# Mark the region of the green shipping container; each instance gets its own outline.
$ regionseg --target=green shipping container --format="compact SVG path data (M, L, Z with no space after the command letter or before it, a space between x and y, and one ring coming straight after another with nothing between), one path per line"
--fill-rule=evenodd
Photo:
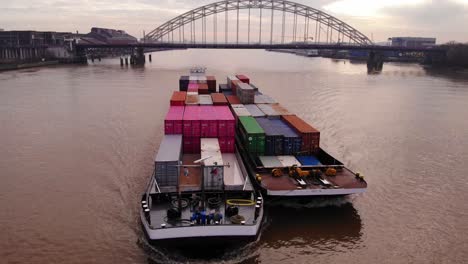
M240 126L239 127L240 131L241 139L248 152L254 155L259 156L264 155L265 149L265 132L253 117L245 116L239 116L239 122Z

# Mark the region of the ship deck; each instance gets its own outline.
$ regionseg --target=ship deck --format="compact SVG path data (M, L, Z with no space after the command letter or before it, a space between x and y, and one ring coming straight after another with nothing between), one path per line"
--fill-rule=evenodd
M162 224L166 224L166 228L175 227L191 226L190 219L194 211L190 206L186 208L182 209L181 214L180 220L173 221L167 220L167 210L174 207L170 201L166 201L162 202L154 202L151 207L150 211L151 223L152 228L159 228ZM244 217L246 225L251 225L255 224L255 205L251 205L249 206L238 206L239 210L238 214ZM223 218L220 222L220 225L229 225L233 224L228 216L226 218L225 209L226 205L224 201L220 204L219 211L223 216ZM215 209L209 210L211 209L207 210L207 214L214 213ZM242 198L240 195L236 197ZM233 196L232 198L237 198ZM215 224L211 223L213 225Z
M322 174L321 178L331 183L330 185L327 185L317 179L307 178L304 179L306 186L302 185L296 180L292 178L286 173L279 177L275 177L268 171L263 172L258 174L262 177L261 185L266 189L274 191L285 190L312 189L335 189L339 188L344 189L354 189L365 188L367 187L367 183L356 178L352 172L345 168L341 170L337 171L336 176L327 176L324 174Z

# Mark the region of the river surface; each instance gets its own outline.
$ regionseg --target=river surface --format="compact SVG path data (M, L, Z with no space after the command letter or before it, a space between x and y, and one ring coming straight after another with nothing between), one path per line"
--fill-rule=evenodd
M295 263L467 263L468 252L468 73L447 73L429 70L413 64L385 64L383 74L367 76L365 64L319 58L309 58L263 51L189 50L153 53L153 61L144 68L120 67L118 60L105 60L84 66L58 66L0 73L0 263L147 263L151 260L159 262ZM138 218L139 198L152 171L154 154L160 142L163 130L163 120L172 90L178 89L178 78L195 65L207 66L209 72L224 83L226 75L243 72L264 92L270 95L321 130L321 145L351 168L364 174L369 184L368 190L365 194L327 201L319 200L297 207L286 204L268 207L265 226L258 241L244 249L209 258L195 258L172 252L154 254L138 242L142 236Z

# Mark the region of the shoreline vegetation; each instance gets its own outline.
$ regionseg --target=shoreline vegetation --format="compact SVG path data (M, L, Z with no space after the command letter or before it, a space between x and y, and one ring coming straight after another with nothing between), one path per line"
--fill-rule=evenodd
M447 49L446 57L444 62L439 66L444 66L460 68L468 68L468 43L463 43L449 42L449 43L441 45L442 47L446 47Z

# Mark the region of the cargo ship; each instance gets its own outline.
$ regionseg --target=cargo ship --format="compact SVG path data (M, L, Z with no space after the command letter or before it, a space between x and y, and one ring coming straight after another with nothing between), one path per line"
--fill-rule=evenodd
M365 192L367 184L362 174L353 172L337 159L332 156L320 147L320 132L301 118L288 110L269 96L261 92L258 87L254 85L246 75L232 75L227 77L225 84L219 84L218 94L211 83L211 90L207 88L205 84L192 80L187 76L182 76L179 83L179 91L188 93L186 97L195 96L186 103L205 104L213 104L226 101L236 120L236 132L235 139L236 145L241 153L253 185L268 196L283 197L340 196ZM214 80L214 77L210 77L206 80ZM211 99L205 95L211 93Z
M201 246L214 245L219 246L251 241L257 238L263 220L263 200L261 192L255 191L240 153L235 145L235 119L225 99L213 93L214 105L208 90L213 90L213 80L204 76L202 71L197 70L189 79L196 82L197 92L183 92L175 91L170 101L170 105L164 121L164 135L154 160L154 169L145 192L141 198L141 221L146 237L151 244L163 246Z

